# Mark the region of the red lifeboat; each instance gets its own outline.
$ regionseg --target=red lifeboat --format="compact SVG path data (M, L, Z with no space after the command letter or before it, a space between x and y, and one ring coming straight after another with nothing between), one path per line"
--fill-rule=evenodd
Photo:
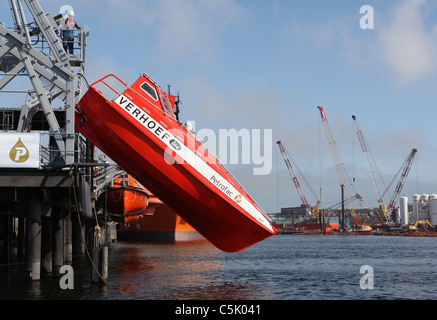
M174 100L148 76L143 74L130 87L114 75L109 75L91 85L76 107L76 129L157 197L172 208L186 221L209 241L223 251L234 252L242 250L277 233L269 218L232 176L175 117L173 112Z

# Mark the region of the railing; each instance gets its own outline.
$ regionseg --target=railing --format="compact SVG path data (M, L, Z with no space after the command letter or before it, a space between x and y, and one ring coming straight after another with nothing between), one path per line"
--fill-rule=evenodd
M86 54L86 41L89 30L86 26L82 29L76 29L70 30L74 33L74 37L72 41L66 41L59 39L62 44L67 43L73 43L73 53L74 54L70 55L70 60L74 59L79 63L84 62ZM32 35L32 40L33 40L32 44L34 48L48 55L52 54L51 50L47 43L46 39L40 34ZM66 54L70 54L67 51Z
M108 101L112 101L125 91L128 90L135 94L143 100L147 105L152 107L159 111L163 114L169 116L163 109L158 107L149 101L141 94L136 91L129 86L119 78L113 74L110 74L91 84L91 88L92 87L99 91L101 95L107 99ZM109 78L112 77L124 86L122 90L116 89L108 83L105 79ZM104 84L110 91L108 92L112 92L116 94L115 96L110 96L112 95L107 94L108 91L103 92L100 87L96 87L100 83ZM149 79L158 87L159 87L155 82L145 75ZM158 94L160 98L160 94L158 93Z
M40 157L40 161L42 166L46 166L50 164L50 162L57 158L65 158L67 154L74 154L75 158L80 156L81 153L79 149L68 150L62 151L58 149L56 145L50 144L50 138L54 136L53 134L47 131L31 131L34 132L38 132L41 134ZM63 138L74 135L75 137L75 141L78 141L79 133L70 134L64 133L59 133Z
M13 114L14 116L13 111L5 110L1 110L2 114L2 122L0 125L0 131L4 131L5 132L13 129L14 119Z

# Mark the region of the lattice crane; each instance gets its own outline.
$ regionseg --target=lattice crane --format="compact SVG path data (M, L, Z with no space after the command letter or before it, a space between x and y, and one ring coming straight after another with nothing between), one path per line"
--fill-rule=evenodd
M384 222L388 222L389 218L387 215L388 210L386 205L375 173L375 169L371 160L370 151L367 144L365 140L361 129L356 118L356 116L352 115L356 128L357 135L363 152L367 161L369 168L373 184L379 197L378 201L380 206L379 211L380 219Z
M395 208L397 199L402 189L411 167L413 161L417 152L417 149L412 149L411 153L409 155L405 161L403 166L403 170L399 181L395 189L395 191L391 200L389 203L388 208L389 210Z
M354 216L356 215L355 211L353 207L351 197L348 188L340 159L335 146L335 142L332 135L326 115L322 106L317 106L321 114L321 118L325 131L327 138L334 160L339 178L344 190L346 201L351 214Z
M281 141L279 140L277 143L289 172L293 182L298 192L302 202L306 210L308 215L311 215L311 210L310 205L309 205L303 192L297 177L295 173L294 172L290 159L286 151L284 146L283 146Z

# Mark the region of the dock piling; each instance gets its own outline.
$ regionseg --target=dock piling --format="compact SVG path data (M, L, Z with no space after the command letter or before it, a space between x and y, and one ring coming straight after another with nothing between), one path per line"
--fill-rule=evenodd
M41 273L52 273L53 267L52 251L53 247L52 242L52 222L50 217L42 217L41 248Z
M41 226L42 222L41 215L41 202L36 189L29 189L26 225L27 235L26 255L27 259L27 266L28 278L34 280L40 280L41 266Z
M53 267L57 270L63 265L64 261L64 248L63 244L64 236L64 228L63 215L62 211L58 208L54 208L53 213Z

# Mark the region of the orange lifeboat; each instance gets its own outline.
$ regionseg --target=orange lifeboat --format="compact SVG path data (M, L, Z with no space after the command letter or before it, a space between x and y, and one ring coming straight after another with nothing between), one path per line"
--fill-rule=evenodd
M234 252L242 250L277 233L270 219L226 169L218 161L176 118L173 111L174 105L174 97L166 94L164 90L147 75L143 74L130 87L114 75L109 75L91 85L76 107L76 129L157 197L174 210L186 221L216 247L227 252Z
M100 197L100 200L104 206L106 206L108 212L114 221L125 224L131 222L136 221L146 214L152 215L154 211L147 209L149 205L149 195L144 187L143 187L131 176L127 174L121 174L112 182L112 186L103 191Z

